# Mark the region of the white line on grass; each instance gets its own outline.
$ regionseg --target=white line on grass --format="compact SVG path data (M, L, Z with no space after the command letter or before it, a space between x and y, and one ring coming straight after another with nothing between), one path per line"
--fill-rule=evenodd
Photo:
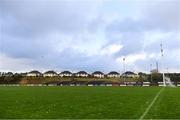
M152 101L146 109L144 113L140 116L139 120L145 119L144 118L151 108L161 93L164 89L164 87L161 89L160 90L156 95Z

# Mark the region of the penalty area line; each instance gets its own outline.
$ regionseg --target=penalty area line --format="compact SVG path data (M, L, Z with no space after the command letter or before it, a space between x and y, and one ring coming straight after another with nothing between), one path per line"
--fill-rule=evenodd
M157 99L164 89L164 86L163 88L159 90L159 91L153 99L152 101L146 109L144 113L140 116L139 120L145 119L144 118L147 114Z

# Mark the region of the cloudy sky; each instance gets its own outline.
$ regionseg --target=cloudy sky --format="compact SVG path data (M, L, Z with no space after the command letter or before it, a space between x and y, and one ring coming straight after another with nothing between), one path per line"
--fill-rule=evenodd
M137 72L142 71L147 73L150 69L150 64L154 67L157 60L161 66L160 44L163 43L164 53L164 70L171 72L180 72L180 0L99 0L29 0L0 0L0 71L10 71L19 72L37 69L41 71L51 70L52 69L57 71L68 70L73 71L84 70L90 72L97 70L100 70L104 72L115 70L119 72L123 72L123 58L126 58L126 69Z

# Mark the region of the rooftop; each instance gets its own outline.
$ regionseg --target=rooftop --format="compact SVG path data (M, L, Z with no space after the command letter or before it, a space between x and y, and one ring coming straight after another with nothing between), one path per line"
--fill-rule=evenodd
M95 75L93 74L99 74L104 75L104 73L100 71L96 71L91 74Z

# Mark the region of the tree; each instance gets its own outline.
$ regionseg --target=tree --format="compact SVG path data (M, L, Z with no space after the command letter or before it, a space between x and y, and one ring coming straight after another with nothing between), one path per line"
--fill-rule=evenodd
M160 73L153 73L151 74L152 76L152 82L157 83L158 82L162 82L163 81L162 74Z
M140 72L138 73L140 81L148 81L148 75L145 73Z

